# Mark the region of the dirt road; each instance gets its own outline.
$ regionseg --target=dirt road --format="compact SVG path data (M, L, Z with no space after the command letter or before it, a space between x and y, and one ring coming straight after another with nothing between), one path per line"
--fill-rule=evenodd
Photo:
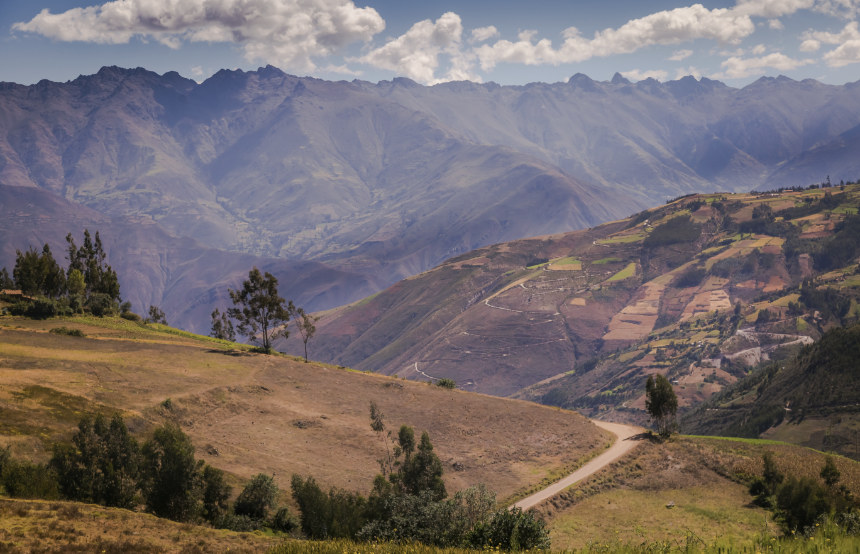
M644 432L642 428L629 425L591 420L598 426L618 436L618 438L610 448L568 476L540 491L514 504L514 506L526 510L533 507L577 482L590 476L621 457L637 446L638 441L632 438Z

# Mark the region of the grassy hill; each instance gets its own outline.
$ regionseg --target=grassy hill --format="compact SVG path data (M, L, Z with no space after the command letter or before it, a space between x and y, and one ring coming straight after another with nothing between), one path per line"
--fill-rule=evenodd
M582 460L608 443L611 437L578 414L525 402L502 399L303 361L291 357L254 354L239 345L193 335L160 325L145 325L121 319L81 317L40 321L0 316L0 445L11 444L14 455L41 461L48 459L50 443L69 438L82 414L96 412L124 414L131 430L140 436L164 420L175 419L193 440L199 457L242 480L260 472L272 474L282 489L288 489L291 474L313 475L324 487L335 486L367 493L385 448L370 428L369 405L372 400L380 407L391 430L405 424L429 433L445 468L447 485L451 492L482 482L497 492L500 499L516 495ZM84 338L48 332L61 327L82 331Z

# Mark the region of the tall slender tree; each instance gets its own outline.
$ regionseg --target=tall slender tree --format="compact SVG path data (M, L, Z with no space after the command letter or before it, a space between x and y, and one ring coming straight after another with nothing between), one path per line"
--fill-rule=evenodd
M677 398L670 382L661 373L655 376L651 375L646 382L646 410L655 422L659 434L663 437L668 437L676 427L676 415L678 404Z

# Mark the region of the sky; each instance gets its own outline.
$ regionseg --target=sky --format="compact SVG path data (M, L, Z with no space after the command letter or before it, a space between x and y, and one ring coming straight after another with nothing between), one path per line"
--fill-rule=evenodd
M355 0L0 0L0 81L30 84L46 79L61 82L97 72L101 66L142 67L161 73L174 71L200 82L223 68L249 70L270 64L292 74L332 80L365 80L374 82L403 76L426 85L453 80L490 81L505 85L565 81L578 72L599 80L609 80L617 72L634 82L649 77L665 82L690 75L720 80L738 88L764 76L784 75L797 80L811 78L834 85L860 80L860 0L705 0L701 3L666 0Z

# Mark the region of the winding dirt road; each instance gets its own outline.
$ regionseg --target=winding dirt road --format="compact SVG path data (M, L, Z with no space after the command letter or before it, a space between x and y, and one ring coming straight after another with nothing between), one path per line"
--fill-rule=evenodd
M618 437L611 447L568 476L540 491L515 503L512 507L516 507L527 510L550 498L570 486L590 476L620 458L638 445L638 441L634 438L645 431L641 428L629 425L592 420L594 424L614 434Z

